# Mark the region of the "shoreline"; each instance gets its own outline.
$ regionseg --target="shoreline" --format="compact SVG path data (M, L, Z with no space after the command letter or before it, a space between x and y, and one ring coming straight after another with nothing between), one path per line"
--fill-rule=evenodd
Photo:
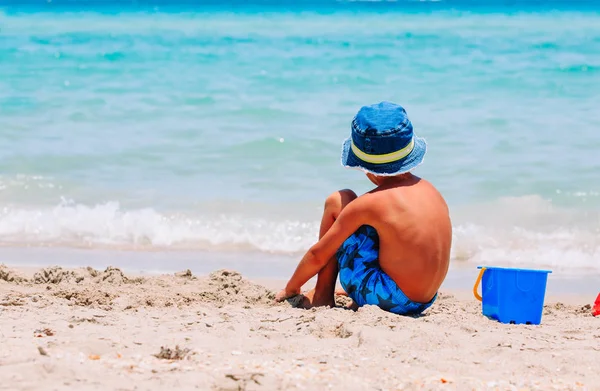
M194 275L206 276L215 270L222 269L236 270L246 277L256 281L272 282L274 289L284 285L293 272L301 255L273 254L258 252L220 252L191 250L163 251L127 251L96 249L85 249L54 247L0 247L0 262L10 267L32 269L59 265L66 268L92 267L98 269L103 269L110 266L117 267L127 273L142 276L153 276L177 272L189 269ZM547 297L573 302L582 298L596 297L600 290L598 283L600 276L600 271L581 269L567 270L539 267L552 270L548 276ZM449 271L441 289L460 294L465 291L472 298L471 292L479 271L476 263L451 261ZM508 267L516 267L513 265L504 265Z

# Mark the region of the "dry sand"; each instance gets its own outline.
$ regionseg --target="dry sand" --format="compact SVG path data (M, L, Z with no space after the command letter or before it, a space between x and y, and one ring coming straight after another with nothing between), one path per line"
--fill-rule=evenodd
M167 389L238 390L390 390L469 389L520 390L525 389L600 390L600 319L591 316L588 304L567 305L556 302L547 302L541 326L499 324L482 316L480 306L474 299L461 299L442 291L439 300L421 316L416 318L392 315L370 305L355 312L341 308L301 310L286 303L274 304L274 291L244 279L237 272L221 270L199 279L189 272L149 277L127 277L117 268L64 270L56 266L29 273L0 266L0 390L163 390Z

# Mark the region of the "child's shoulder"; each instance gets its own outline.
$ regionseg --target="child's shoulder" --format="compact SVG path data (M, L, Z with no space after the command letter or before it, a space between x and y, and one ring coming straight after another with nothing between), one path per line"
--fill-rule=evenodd
M384 190L375 188L371 191L364 194L358 197L354 202L358 201L363 209L379 209L387 207L398 202L397 197L394 197L390 190Z

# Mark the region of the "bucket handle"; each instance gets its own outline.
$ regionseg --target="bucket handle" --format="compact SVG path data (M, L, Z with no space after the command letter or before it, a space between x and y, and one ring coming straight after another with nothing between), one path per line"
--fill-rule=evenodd
M483 275L486 269L487 268L482 267L474 285L473 289L473 293L476 299L480 301L482 301L482 297L478 292L478 287L481 281Z

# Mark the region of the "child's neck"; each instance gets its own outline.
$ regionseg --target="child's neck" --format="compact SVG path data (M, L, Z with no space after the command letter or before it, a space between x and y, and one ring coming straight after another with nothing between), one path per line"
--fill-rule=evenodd
M406 173L401 175L393 176L383 176L377 177L375 182L377 189L381 189L412 184L419 179L411 173Z

